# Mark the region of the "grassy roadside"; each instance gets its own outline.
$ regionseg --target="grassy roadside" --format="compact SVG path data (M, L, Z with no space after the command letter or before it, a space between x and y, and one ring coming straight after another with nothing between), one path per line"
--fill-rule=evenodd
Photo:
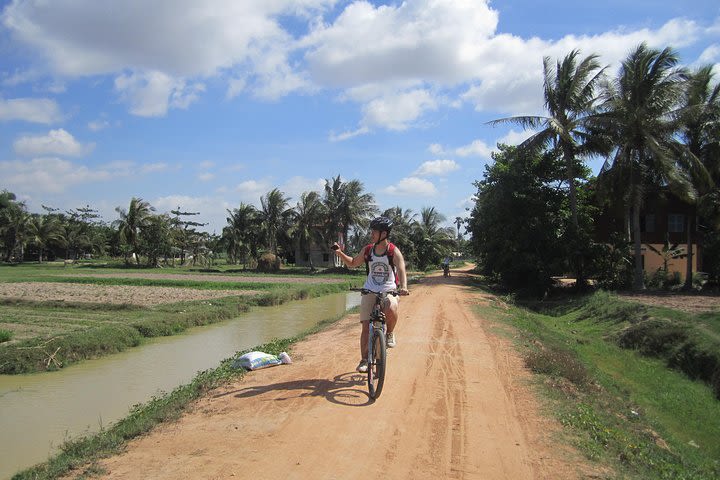
M690 346L712 353L719 347L711 341L717 326L716 317L694 316L666 310L642 307L621 301L612 296L601 293L581 298L567 298L544 304L515 304L505 308L498 305L477 307L482 317L496 321L498 328L514 338L529 367L538 374L538 384L547 401L547 409L564 424L571 439L588 458L609 466L615 472L612 478L665 479L720 479L720 401L716 399L711 386L697 376L692 380L668 352L681 352ZM643 322L658 322L686 335L662 336L663 331L644 329ZM704 347L691 341L697 331L708 331L712 334L703 337ZM644 339L634 344L622 344L627 336ZM642 330L646 335L632 336Z
M280 339L236 353L233 357L223 360L218 367L197 374L189 384L178 387L170 393L156 397L145 403L133 408L128 417L118 422L108 429L87 437L69 441L59 447L61 452L46 462L20 472L13 476L13 480L49 480L61 478L75 469L78 475L89 476L102 473L97 463L100 459L119 453L128 441L151 430L160 423L176 420L185 412L192 402L211 390L231 381L242 378L245 373L243 369L233 369L232 362L244 353L257 350L277 355L283 351L291 351L292 345L342 319L348 313L344 313L336 317L324 320L313 327L295 337Z
M232 290L262 290L260 294L231 296L217 299L193 301L147 307L98 303L93 304L65 301L36 301L16 299L0 300L0 340L0 370L0 374L29 373L54 369L84 360L118 352L142 344L143 338L173 335L192 327L227 320L254 307L275 306L291 301L346 291L358 282L357 277L345 275L340 283L312 283L312 279L301 283L242 283L190 280L158 280L110 278L92 278L82 279L53 277L56 280L102 285L164 286ZM13 275L13 281L32 279L37 282L46 277L47 266L37 269L26 267L26 272L14 269L24 275ZM1 269L0 279L8 280L7 269Z

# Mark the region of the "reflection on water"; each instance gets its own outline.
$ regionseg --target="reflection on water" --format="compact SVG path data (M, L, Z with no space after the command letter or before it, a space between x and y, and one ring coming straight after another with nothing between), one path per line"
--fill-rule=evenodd
M197 372L216 367L221 360L231 357L234 353L275 339L294 336L326 319L335 317L350 308L359 304L359 294L337 294L319 298L288 303L282 306L257 309L232 320L209 326L194 328L182 335L152 339L140 347L97 360L86 361L56 372L16 376L0 375L0 478L8 478L18 471L45 460L66 440L107 427L125 416L133 405L145 402L154 396L190 382Z

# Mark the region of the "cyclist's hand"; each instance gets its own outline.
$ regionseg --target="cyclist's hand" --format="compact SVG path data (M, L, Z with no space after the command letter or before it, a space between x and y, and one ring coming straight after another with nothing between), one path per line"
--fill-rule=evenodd
M408 289L405 288L401 288L398 290L398 294L402 296L406 296L411 294L410 293Z
M337 252L342 250L340 246L336 241L331 247L331 249Z

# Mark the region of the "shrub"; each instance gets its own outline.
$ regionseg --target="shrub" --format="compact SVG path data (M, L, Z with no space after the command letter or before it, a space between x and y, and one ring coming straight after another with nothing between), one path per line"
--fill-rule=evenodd
M525 361L526 366L531 369L534 373L538 373L565 378L573 383L577 385L584 385L588 380L588 374L584 365L573 351L551 347L534 352L526 356Z
M660 319L648 319L629 326L620 333L617 340L618 345L624 348L635 349L646 355L658 357L664 357L683 343L688 339L688 328L668 320Z
M0 330L0 343L6 342L10 340L12 337L12 332L5 330Z
M268 272L276 272L280 270L280 266L281 262L279 257L271 253L265 253L259 258L257 268L258 271L267 273Z

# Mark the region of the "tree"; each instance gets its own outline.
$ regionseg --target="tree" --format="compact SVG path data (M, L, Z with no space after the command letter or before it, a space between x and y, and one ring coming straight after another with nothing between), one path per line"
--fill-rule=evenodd
M295 208L295 221L292 233L299 252L309 253L311 245L315 244L318 245L329 242L324 242L323 233L323 224L326 218L326 209L322 202L318 192L312 191L303 193ZM309 257L311 271L315 269L312 260L312 256Z
M131 248L125 252L125 264L129 263L128 253L132 253L136 255L136 261L139 265L139 235L140 229L144 226L152 212L156 210L149 203L139 198L133 197L127 210L118 207L114 210L119 213L120 217L116 222L120 235L122 241Z
M0 247L4 252L3 258L6 263L10 261L17 246L21 248L20 261L22 261L23 255L22 250L24 246L27 229L27 224L31 217L27 212L24 203L20 202L16 202L16 196L11 192L4 190L0 192Z
M208 225L207 224L193 221L189 219L185 219L185 217L191 217L201 214L198 212L186 212L182 211L179 205L176 210L169 212L175 216L171 220L171 235L174 245L180 249L180 259L181 265L185 263L185 252L189 249L191 250L200 248L199 243L204 234L198 232L196 228ZM193 265L195 262L195 256L193 256Z
M293 214L293 210L289 206L289 198L276 187L261 198L261 209L259 213L265 246L277 256L278 254L278 239L281 233L286 233L290 225L290 220Z
M363 193L364 189L362 182L355 180L343 183L339 175L331 180L326 180L325 186L324 201L328 214L328 221L326 227L326 238L335 239L340 235L347 241L350 230L355 227L366 225L372 216L377 213L377 208L374 202L374 196L369 193Z
M170 234L171 226L171 219L167 214L155 215L146 215L139 230L138 241L139 251L144 254L147 260L147 266L152 267L157 267L161 256L167 257L171 250Z
M720 133L720 85L712 86L713 74L713 66L709 65L699 68L690 74L686 89L685 104L681 114L682 136L689 156L693 161L683 163L689 174L698 193L697 201L692 204L694 213L689 216L686 244L687 265L684 289L692 289L693 266L692 234L696 227L694 222L698 205L714 205L713 192L720 180L720 150L718 133ZM703 168L694 168L699 161Z
M540 295L544 294L552 284L552 276L563 273L568 265L567 247L564 237L569 212L565 195L554 185L563 178L562 163L553 150L543 153L499 144L499 152L492 154L493 164L487 166L483 179L475 183L478 189L475 204L468 222L468 230L471 234L472 249L480 269L487 275L498 280L506 287Z
M222 236L230 262L237 263L242 260L246 269L249 257L255 258L257 256L258 242L258 233L260 221L259 217L259 213L255 207L241 202L238 208L232 210L227 210L229 216L226 219L228 224L223 230Z
M28 237L29 242L39 249L39 263L42 263L44 250L54 243L59 244L64 244L65 240L63 236L63 227L57 218L46 215L33 215L27 225Z
M454 221L454 223L457 229L457 236L458 240L461 240L462 238L460 231L461 226L465 223L465 219L461 217L457 216Z
M640 291L645 288L642 260L640 212L647 191L651 186L666 185L679 197L689 199L694 198L694 191L689 180L677 164L680 153L679 143L675 136L679 128L677 118L686 76L684 70L677 68L678 59L676 53L668 47L661 51L648 48L643 42L622 63L621 68L616 79L606 85L601 113L594 121L604 134L612 138L617 147L611 162L600 174L600 182L622 179L632 213L632 229L634 246L635 268L633 288Z
M596 55L589 55L578 62L579 50L572 50L563 60L556 62L554 69L550 57L543 58L543 70L544 74L543 91L548 116L519 116L495 120L490 124L509 123L517 123L526 128L541 129L520 145L521 148L530 149L557 148L562 154L565 166L565 177L568 188L571 224L569 238L572 243L576 244L574 257L577 286L582 287L585 282L583 268L583 252L587 250L588 245L582 245L578 217L577 194L577 179L582 166L578 162L579 158L595 153L605 152L607 148L604 143L597 140L602 138L589 132L597 113L595 107L597 99L595 91L605 69L600 67Z
M393 222L393 226L391 234L391 241L400 248L406 263L416 265L417 263L417 249L413 239L413 232L417 222L416 217L418 216L409 209L404 209L398 206L387 209L381 215L390 218Z
M449 254L454 241L452 227L444 228L440 225L447 219L443 215L436 211L434 207L424 207L421 210L419 219L414 226L412 235L413 241L417 249L417 264L419 269L425 269L429 266L434 265L439 265L443 257Z

